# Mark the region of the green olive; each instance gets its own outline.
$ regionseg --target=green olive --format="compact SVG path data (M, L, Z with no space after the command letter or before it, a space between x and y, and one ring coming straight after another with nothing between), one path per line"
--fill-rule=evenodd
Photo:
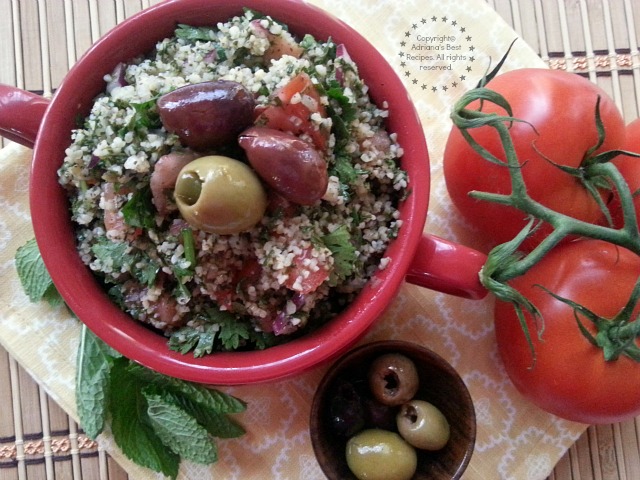
M266 194L258 177L250 167L240 161L227 157L214 155L201 157L187 164L178 175L174 191L174 197L181 214L186 221L195 228L216 234L233 234L248 230L257 224L262 218L266 209L267 201Z
M417 454L413 447L404 440L397 433L380 429L367 429L350 438L346 447L346 458L348 466L354 475L360 480L409 480L414 474L417 467Z
M198 200L202 191L202 181L198 174L192 171L188 171L183 173L176 185L174 192L175 198L183 202L188 206L194 205Z
M437 407L430 403L422 400L413 400L402 406L397 416L397 427L400 434L407 442L417 448L427 450L439 450L445 446L449 440L450 436L450 426L448 421L441 411Z

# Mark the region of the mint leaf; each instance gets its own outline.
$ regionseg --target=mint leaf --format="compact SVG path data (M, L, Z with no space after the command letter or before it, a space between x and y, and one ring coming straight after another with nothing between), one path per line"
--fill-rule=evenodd
M180 456L168 450L148 421L147 408L147 402L141 390L139 379L128 371L129 362L125 357L115 360L111 369L110 382L111 382L109 399L111 416L111 428L114 439L125 455L140 466L149 468L175 479L179 471Z
M214 437L225 438L234 438L242 436L245 432L244 428L224 414L215 411L204 407L200 404L181 394L175 394L169 391L165 391L164 396L165 399L177 405L190 415Z
M154 393L152 389L142 391L148 403L147 412L151 426L162 442L174 452L182 457L198 463L207 464L217 462L217 450L215 444L210 438L206 429L202 426L191 416L177 405L170 401L170 396Z
M338 278L343 279L352 274L356 267L357 257L356 253L357 251L355 247L352 243L351 237L347 225L342 225L332 232L323 236L321 239L324 244L332 253L334 260L334 273Z
M56 289L55 285L51 284L46 290L42 298L42 300L46 301L50 306L55 307L59 306L64 304L64 300Z
M81 331L80 345L78 350L76 382L76 401L80 423L88 436L92 439L96 438L103 430L107 413L109 390L109 378L112 362L115 352L91 332L84 324Z
M37 302L45 300L52 305L58 305L62 303L62 299L56 289L42 259L35 239L32 239L17 249L15 256L15 264L18 276L25 292L32 302Z
M180 393L195 402L218 413L239 413L246 410L246 404L242 401L232 396L217 390L211 389L199 384L184 381L171 377L165 376L134 363L131 363L128 369L128 373L140 382L152 383L159 388L165 389L175 393Z

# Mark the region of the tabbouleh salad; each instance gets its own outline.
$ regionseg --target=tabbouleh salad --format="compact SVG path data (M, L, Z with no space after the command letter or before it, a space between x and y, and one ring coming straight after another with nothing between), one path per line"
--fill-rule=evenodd
M209 28L178 25L174 37L161 40L151 54L134 60L105 77L106 91L97 97L90 114L74 133L58 178L68 191L80 256L105 285L111 298L132 317L166 334L171 349L199 356L220 350L261 349L288 340L316 328L341 311L377 271L388 265L383 253L402 225L396 205L407 193L407 176L397 163L403 152L394 134L385 131L386 105L376 106L368 99L367 88L343 45L320 41L309 35L296 40L282 23L247 9L244 14ZM265 184L267 206L258 223L238 233L220 234L198 229L183 218L173 195L177 172L161 179L162 189L153 189L154 177L168 174L159 168L177 157L192 159L211 154L224 155L247 163L246 153L235 142L203 152L186 147L179 134L165 128L158 112L158 99L182 86L223 80L240 84L252 94L255 105L253 124L283 131L307 142L326 163L326 192L310 205L292 203ZM302 79L307 82L305 89L281 95Z

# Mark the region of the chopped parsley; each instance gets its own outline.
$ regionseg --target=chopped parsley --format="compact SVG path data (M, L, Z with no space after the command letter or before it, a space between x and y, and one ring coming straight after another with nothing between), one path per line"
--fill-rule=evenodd
M147 187L134 191L132 196L125 204L122 209L123 216L126 224L132 227L150 229L155 226L155 208L152 202L151 188Z
M197 41L212 41L214 38L214 32L212 28L208 27L199 27L191 26L183 24L179 24L175 31L175 36L180 39L184 40L191 43L195 43Z
M334 271L331 273L337 277L333 280L342 280L350 276L356 270L357 256L357 250L352 242L352 238L346 225L342 225L332 232L321 237L322 242L332 253L334 260Z
M129 104L135 109L135 115L133 121L133 129L139 130L144 128L149 129L157 129L161 127L162 123L156 107L157 102L157 98L152 99L141 103L133 103Z
M127 243L112 241L106 238L100 238L91 248L92 252L95 256L103 265L111 267L112 272L123 272L128 271L141 283L148 286L153 285L161 267L154 261L142 253L132 254L129 251L130 249ZM111 283L116 283L112 280Z
M193 351L194 357L200 357L218 350L225 350L230 351L249 346L255 349L263 349L275 343L275 339L273 335L260 332L256 332L251 322L227 311L222 311L215 308L208 308L204 314L198 316L192 325L183 327L172 333L169 339L169 348L184 354Z

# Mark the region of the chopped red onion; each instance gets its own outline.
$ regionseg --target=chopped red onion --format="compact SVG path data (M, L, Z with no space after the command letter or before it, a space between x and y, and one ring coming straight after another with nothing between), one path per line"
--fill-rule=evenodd
M342 58L346 60L352 60L344 44L338 44L336 47L336 58ZM340 85L340 86L344 86L344 74L341 68L337 67L336 70L336 79Z
M275 319L273 323L273 333L276 335L286 335L290 334L294 332L299 328L299 324L293 324L293 317L289 316L284 312L279 312Z
M126 69L126 65L123 63L119 63L110 75L111 79L107 84L106 88L106 92L110 94L114 88L118 87L122 87L128 85L125 78Z
M261 24L261 20L257 19L250 22L250 27L253 31L255 35L261 38L267 38L271 35L269 31Z
M216 50L212 50L211 52L206 55L203 59L204 62L207 63L214 63L217 59L217 52Z
M176 235L177 236L183 229L188 228L189 228L189 224L184 220L180 218L178 219L174 219L170 225L170 226L169 230L172 235Z
M347 60L351 61L351 58L344 44L338 44L336 47L336 56L339 58L343 58Z
M302 293L297 292L292 296L291 301L297 307L295 308L299 309L303 307L305 303L305 297Z
M97 166L100 161L100 157L96 156L97 155L92 155L90 160L88 164L88 168L91 169Z

